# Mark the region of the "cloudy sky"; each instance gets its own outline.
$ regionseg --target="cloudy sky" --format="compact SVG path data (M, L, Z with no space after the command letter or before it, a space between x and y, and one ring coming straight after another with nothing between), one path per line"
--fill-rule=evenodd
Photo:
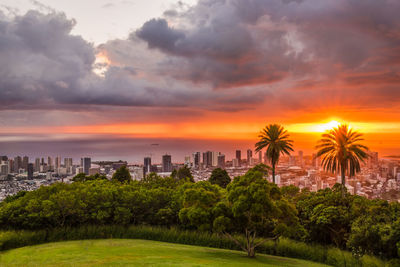
M298 136L321 132L329 121L346 122L365 133L372 149L389 153L400 153L400 18L400 0L189 0L185 1L163 0L71 0L67 1L55 0L29 1L25 0L1 0L0 9L0 139L2 143L27 140L40 135L50 139L74 136L94 135L129 136L133 138L180 138L245 140L254 141L260 129L267 123L277 122L285 125L298 140L298 149L310 148L309 138Z

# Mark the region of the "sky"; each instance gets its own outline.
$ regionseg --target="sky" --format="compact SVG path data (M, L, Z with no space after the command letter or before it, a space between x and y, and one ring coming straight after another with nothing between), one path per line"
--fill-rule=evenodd
M61 153L55 144L62 141L77 147L80 153L90 154L93 147L100 148L105 139L114 141L131 140L136 144L149 141L166 142L158 153L171 151L178 140L186 146L180 146L183 154L198 149L229 149L253 147L259 132L268 123L280 123L288 129L295 142L295 149L312 153L316 142L322 132L339 123L346 123L365 134L365 141L371 150L386 154L400 154L400 15L400 2L396 0L189 0L185 1L107 0L45 0L39 1L17 0L2 0L0 6L0 153ZM129 153L116 149L112 153L113 157L125 157ZM82 150L77 140L96 142ZM141 158L148 151L145 147L132 152ZM103 157L109 147L101 150ZM32 142L37 145L25 150Z

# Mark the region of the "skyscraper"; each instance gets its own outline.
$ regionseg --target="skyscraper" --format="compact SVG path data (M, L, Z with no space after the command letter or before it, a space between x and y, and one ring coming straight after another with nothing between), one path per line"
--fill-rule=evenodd
M67 173L73 173L73 159L71 158L64 158L64 166L66 169Z
M55 170L58 170L61 166L61 157L59 156L58 155L55 159Z
M8 171L9 169L9 173L14 173L14 169L15 171L14 166L15 168L14 163L14 159L11 159L11 157L8 161L8 167L9 165Z
M262 163L262 151L261 149L258 153L259 157L259 163Z
M378 152L371 152L370 151L369 156L367 160L367 167L370 168L374 168L378 166L379 161L378 156Z
M48 157L48 170L51 171L54 169L53 166L52 158L49 156Z
M225 167L225 155L221 154L219 155L218 156L218 168L224 169Z
M304 162L303 161L303 151L299 151L298 154L299 166L303 166Z
M289 166L295 166L296 165L296 161L295 156L290 155L289 158Z
M184 165L187 167L191 167L191 165L190 156L185 156L184 159Z
M206 151L208 152L203 152L203 166L207 168L207 167L211 167L213 162L212 159L213 153L210 151Z
M213 151L212 154L212 166L217 166L218 164L218 156L222 153Z
M201 154L200 152L196 152L194 153L193 154L193 160L194 168L199 168L200 164L200 160Z
M73 159L71 158L64 158L64 164L65 168L69 169L70 168L73 166Z
M241 166L241 150L236 150L236 158L238 161L238 167Z
M22 168L25 170L27 170L29 162L29 158L28 156L24 156L22 162Z
M91 158L87 157L83 158L81 158L81 167L83 168L83 172L87 175L89 175L89 171L91 167Z
M34 165L32 163L28 163L27 168L27 176L28 180L32 180L33 179Z
M144 171L143 175L145 176L149 173L151 172L151 157L145 157L144 160L144 169L143 173Z
M36 158L35 160L34 171L39 172L40 170L40 158Z
M162 156L162 171L165 172L172 172L172 164L171 155L166 154Z
M253 150L249 149L247 151L247 165L250 165L252 160L252 151Z
M7 164L1 164L0 167L0 175L8 175L9 173L9 165Z
M18 156L14 158L14 172L17 173L18 173L20 168L22 168L22 158L19 156Z

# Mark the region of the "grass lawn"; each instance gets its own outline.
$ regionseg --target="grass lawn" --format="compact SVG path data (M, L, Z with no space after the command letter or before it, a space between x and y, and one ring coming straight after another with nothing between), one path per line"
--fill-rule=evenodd
M55 266L59 267L66 266L262 266L307 266L314 267L327 265L301 260L258 254L255 259L250 259L245 257L245 253L227 250L185 245L160 242L143 240L127 239L107 239L103 240L94 240L74 241L51 243L20 248L7 251L0 253L0 266Z

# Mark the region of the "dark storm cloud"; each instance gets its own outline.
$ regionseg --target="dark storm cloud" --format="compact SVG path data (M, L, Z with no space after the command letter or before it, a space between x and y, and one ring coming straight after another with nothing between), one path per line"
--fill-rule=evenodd
M0 109L48 109L52 107L58 109L69 108L75 105L144 106L184 107L189 106L201 106L212 108L212 103L219 106L219 102L229 105L229 99L224 101L222 93L217 93L214 97L204 93L204 90L190 90L187 85L171 81L155 81L138 78L135 67L127 65L121 65L95 64L95 48L79 36L72 35L71 31L75 24L75 20L70 20L62 13L53 13L45 14L35 11L30 11L24 15L13 18L0 17L0 56L1 60L0 69ZM93 73L93 67L109 67L102 78ZM215 96L220 100L217 102L213 100ZM259 102L258 98L254 98L254 102ZM213 90L208 90L211 94Z
M380 106L398 99L398 90L400 83L400 17L397 13L400 8L400 2L393 0L297 0L201 0L192 7L180 7L166 11L163 18L154 18L132 33L127 40L112 40L95 48L81 37L70 34L76 22L67 18L64 14L51 11L47 14L31 11L22 16L8 17L0 13L0 109L69 109L77 106L86 107L100 106L171 107L191 107L210 110L233 111L248 109L263 103L285 109L313 108L315 102L336 105L351 105L351 101L346 98L346 89L354 97L361 95L359 103L373 108L378 98ZM95 53L104 53L110 62L104 63L95 63ZM93 73L94 69L105 69L103 78Z
M290 1L266 0L200 0L195 6L185 11L169 10L166 19L151 20L130 36L138 37L146 42L150 49L158 49L171 57L160 63L160 73L173 76L178 79L210 83L216 88L231 87L254 84L269 84L287 80L303 79L308 76L317 75L322 77L341 78L341 72L365 73L380 70L389 64L394 66L394 72L399 72L400 20L398 13L400 2L391 0L369 0L365 1L351 0L328 0L324 1L314 0ZM392 83L397 82L396 78L391 78ZM320 90L314 94L324 94Z

